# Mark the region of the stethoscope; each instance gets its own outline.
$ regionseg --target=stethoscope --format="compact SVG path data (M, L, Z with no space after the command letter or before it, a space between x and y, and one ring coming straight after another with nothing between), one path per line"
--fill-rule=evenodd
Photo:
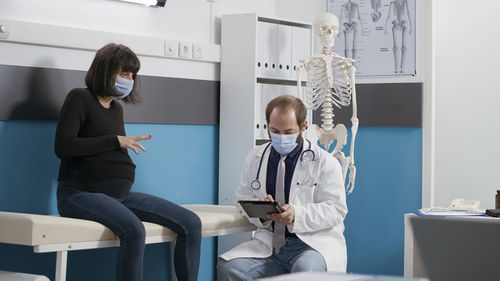
M253 190L258 190L261 188L261 184L259 180L259 177L261 168L265 153L271 144L271 141L265 148L260 159L260 160L256 177L250 184L250 185ZM311 143L310 141L306 139L308 143L308 149L304 150L301 154L299 159L302 163L304 160L311 161L315 161L315 154L313 150L311 148Z

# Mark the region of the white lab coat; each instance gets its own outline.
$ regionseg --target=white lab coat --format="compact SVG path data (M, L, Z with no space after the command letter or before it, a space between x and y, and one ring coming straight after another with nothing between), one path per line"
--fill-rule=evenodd
M328 271L345 272L347 263L346 244L343 234L344 226L343 222L347 212L344 183L341 167L337 159L313 143L311 147L316 156L313 175L315 185L311 183L305 185L300 181L305 178L303 173L309 173L306 165L302 166L300 158L297 162L292 178L289 199L289 204L295 208L295 221L288 225L288 230L312 248L321 253L326 262ZM263 144L253 149L246 157L240 177L240 182L236 192L236 200L254 200L266 197L266 179L268 158L271 148L267 149L265 155L261 155L268 144ZM245 257L250 258L264 258L272 255L272 236L271 221L265 221L263 225L258 218L249 218L239 204L236 204L240 212L258 227L252 240L243 243L224 253L220 257L226 260ZM249 184L256 178L258 168L261 157L263 158L259 179L262 187L258 190L253 190ZM303 151L309 148L309 142L304 139Z

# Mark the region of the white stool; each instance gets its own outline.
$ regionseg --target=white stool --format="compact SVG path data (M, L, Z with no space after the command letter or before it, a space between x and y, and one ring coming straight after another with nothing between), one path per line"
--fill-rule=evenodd
M42 275L37 275L21 273L12 272L4 271L0 271L0 281L50 281L48 278Z

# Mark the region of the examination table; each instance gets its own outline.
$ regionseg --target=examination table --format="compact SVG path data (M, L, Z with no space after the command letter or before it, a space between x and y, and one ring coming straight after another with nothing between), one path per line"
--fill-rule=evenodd
M56 252L56 264L55 281L66 281L67 251L113 247L119 246L119 240L108 228L99 223L86 220L67 218L56 216L6 212L0 212L0 243L23 245L34 247L34 253ZM234 206L214 205L182 205L186 208L194 212L200 217L202 224L202 236L207 237L224 235L251 231L255 230L255 226L242 216ZM175 234L167 228L153 223L143 222L146 230L146 244L169 242L175 243ZM174 244L171 248L173 256Z

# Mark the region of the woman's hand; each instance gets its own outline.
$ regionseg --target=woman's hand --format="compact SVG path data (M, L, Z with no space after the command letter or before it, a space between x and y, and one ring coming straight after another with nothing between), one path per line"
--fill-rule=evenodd
M118 135L117 137L119 141L121 149L122 148L128 148L132 150L138 155L139 153L137 149L137 147L138 147L146 153L146 149L140 144L139 145L139 141L148 140L152 138L152 136L151 135L133 136L132 137L126 136L120 136Z

